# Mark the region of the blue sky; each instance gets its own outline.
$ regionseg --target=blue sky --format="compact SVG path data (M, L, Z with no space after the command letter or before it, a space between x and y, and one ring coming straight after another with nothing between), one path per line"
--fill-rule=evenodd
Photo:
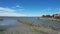
M36 16L47 15L51 14L50 15L57 13L60 13L60 0L0 0L0 13L1 15L0 16Z

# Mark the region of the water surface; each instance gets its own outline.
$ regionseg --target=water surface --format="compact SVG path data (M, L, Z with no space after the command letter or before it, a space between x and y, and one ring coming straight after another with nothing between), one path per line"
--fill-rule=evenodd
M17 22L17 20L28 20L41 24L45 24L51 26L60 28L60 22L52 21L51 21L47 20L49 21L37 20L33 17L28 17L30 18L26 17L22 17L18 18L20 17L14 18L16 17L12 18L14 17L6 17L2 18L3 20L4 21L0 21L0 25L5 26L15 26L19 25Z

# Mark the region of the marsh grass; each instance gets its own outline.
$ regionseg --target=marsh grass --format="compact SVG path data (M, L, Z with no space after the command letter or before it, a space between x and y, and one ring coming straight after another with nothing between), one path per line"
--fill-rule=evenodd
M48 32L53 33L54 33L55 30L56 32L56 28L43 24L38 24L35 22L30 21L26 20L18 20L19 24L20 23L26 24L28 27L32 27L33 33L35 31L36 32L40 32L46 34L50 33ZM52 31L53 31L54 32L52 32Z
M4 33L0 31L0 34L2 34Z
M28 25L33 26L37 23L27 20L18 20L18 22Z

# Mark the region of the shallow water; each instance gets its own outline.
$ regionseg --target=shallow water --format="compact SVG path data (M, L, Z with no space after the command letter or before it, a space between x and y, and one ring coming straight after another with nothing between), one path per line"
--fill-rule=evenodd
M47 20L49 21L37 20L35 18L31 17L32 18L24 17L17 18L13 17L15 18L9 17L4 17L3 19L2 17L3 21L0 21L0 25L4 26L8 25L6 26L17 26L18 24L17 25L17 20L28 20L41 24L45 24L51 26L60 28L60 22L52 21Z

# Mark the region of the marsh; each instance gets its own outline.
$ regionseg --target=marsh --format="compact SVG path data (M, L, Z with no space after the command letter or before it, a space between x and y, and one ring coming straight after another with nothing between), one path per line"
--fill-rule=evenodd
M22 32L25 32L25 34L28 34L31 33L32 34L33 33L31 28L32 28L32 26L31 27L27 25L20 23L17 22L17 20L26 20L26 21L29 21L27 23L30 23L30 21L33 21L31 23L34 22L38 24L45 24L45 25L51 26L51 27L60 28L60 23L58 23L54 21L43 21L43 20L37 20L35 19L36 17L29 17L27 18L27 17L5 17L3 18L4 21L0 22L0 25L1 26L0 29L3 29L3 30L0 30L3 31L4 30L4 31L6 31L6 32L4 32L4 33L8 34L8 33L13 33L13 32L19 33L19 32L22 33ZM34 27L35 29L36 27ZM27 33L29 31L29 33ZM36 33L38 33L37 31ZM41 29L41 28L40 28ZM4 29L5 29L5 30ZM60 30L60 29L59 30ZM41 33L41 32L40 33Z

